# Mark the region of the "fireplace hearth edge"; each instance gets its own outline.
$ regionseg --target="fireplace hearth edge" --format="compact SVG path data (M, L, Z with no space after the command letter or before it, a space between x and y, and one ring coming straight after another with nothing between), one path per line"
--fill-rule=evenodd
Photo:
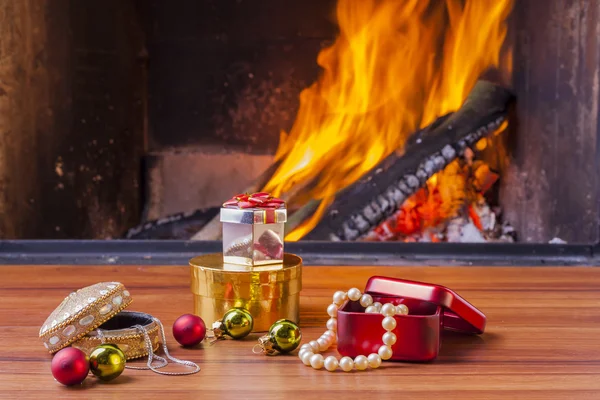
M506 244L494 243L472 244L440 243L348 242L320 242L302 241L286 243L286 251L300 255L306 265L336 265L345 266L360 265L425 266L545 266L551 265L572 266L600 266L600 244ZM0 240L0 264L26 265L30 264L49 265L187 265L189 259L197 255L221 251L221 241L160 241L146 240L142 241L120 240L109 241L91 240L72 241L68 240Z

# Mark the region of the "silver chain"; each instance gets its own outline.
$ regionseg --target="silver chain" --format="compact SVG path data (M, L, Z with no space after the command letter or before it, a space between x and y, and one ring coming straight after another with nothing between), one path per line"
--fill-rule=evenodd
M162 342L163 351L167 359L156 354L154 354L152 343L147 331L143 326L139 325L132 326L143 334L146 347L148 354L147 367L141 367L125 365L127 369L142 370L151 370L156 373L164 375L170 375L175 376L195 374L201 370L199 366L194 362L178 359L170 355L166 343L166 338L163 325L157 318L153 318L154 322L159 326ZM169 365L168 359L175 363L194 368L194 371L180 372L171 372L159 371L159 369ZM96 329L102 344L106 342L106 338L103 331L99 329ZM158 361L158 365L153 365L154 359Z

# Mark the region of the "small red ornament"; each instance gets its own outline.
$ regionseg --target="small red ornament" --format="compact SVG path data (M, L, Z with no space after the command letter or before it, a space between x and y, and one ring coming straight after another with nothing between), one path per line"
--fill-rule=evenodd
M63 349L56 353L51 363L51 368L52 374L56 380L62 384L67 386L80 384L84 381L88 374L89 370L89 362L85 353L76 348L69 347Z
M200 343L205 338L206 332L206 327L204 321L198 316L191 314L184 314L175 321L173 325L173 334L178 343L184 346L194 346Z

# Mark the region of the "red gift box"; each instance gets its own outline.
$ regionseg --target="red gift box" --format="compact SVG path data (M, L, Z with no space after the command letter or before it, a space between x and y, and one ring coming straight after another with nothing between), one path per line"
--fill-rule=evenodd
M486 321L485 315L452 290L440 285L377 276L369 278L364 293L370 294L374 300L384 304L390 302L396 305L405 304L409 310L409 315L395 315L397 325L394 331L398 341L392 346L393 354L391 360L402 361L430 361L437 357L441 344L441 333L443 329L470 334L480 334L484 332ZM376 353L382 343L382 336L385 332L381 324L383 318L382 314L370 314L364 313L365 308L356 301L348 301L338 312L338 343L337 348L340 354L351 357Z

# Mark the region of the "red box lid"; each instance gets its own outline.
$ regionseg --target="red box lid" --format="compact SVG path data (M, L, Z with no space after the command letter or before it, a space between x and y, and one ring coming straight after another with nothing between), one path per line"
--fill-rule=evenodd
M371 294L375 294L410 298L433 303L443 307L443 317L442 324L445 329L462 332L483 334L486 324L486 316L480 311L456 293L450 289L440 285L419 282L379 276L373 276L368 281L366 285L365 292Z

